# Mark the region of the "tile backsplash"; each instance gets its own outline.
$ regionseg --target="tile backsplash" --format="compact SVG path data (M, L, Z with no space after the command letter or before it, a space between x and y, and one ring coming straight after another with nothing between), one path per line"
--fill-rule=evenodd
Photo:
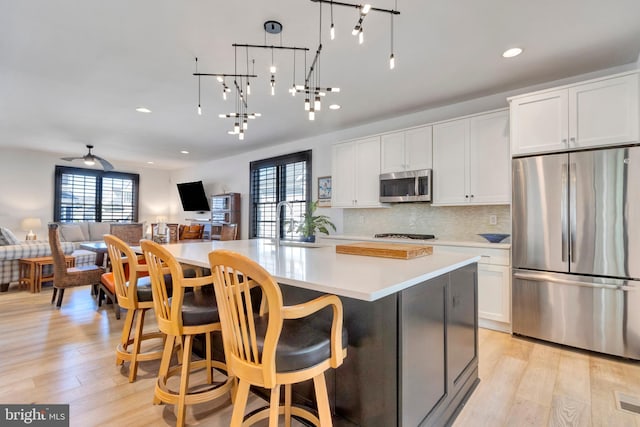
M486 241L477 233L511 233L511 217L509 205L439 207L435 207L425 203L392 204L390 208L362 209L343 209L344 234L363 235L372 235L376 233L409 233L434 234L438 239L449 240ZM490 219L492 215L496 215L496 225L490 225Z

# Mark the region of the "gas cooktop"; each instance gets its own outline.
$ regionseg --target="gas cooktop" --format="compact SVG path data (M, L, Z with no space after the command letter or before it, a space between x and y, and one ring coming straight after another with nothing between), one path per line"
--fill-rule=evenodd
M433 239L436 237L431 234L415 234L395 233L383 233L379 234L375 234L374 237L377 238L396 238L409 239L424 240Z

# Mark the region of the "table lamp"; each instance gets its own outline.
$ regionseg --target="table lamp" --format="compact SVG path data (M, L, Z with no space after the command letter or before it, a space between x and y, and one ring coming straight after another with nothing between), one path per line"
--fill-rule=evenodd
M21 223L21 227L23 231L28 231L27 236L26 234L25 240L36 240L37 236L33 231L33 229L40 229L42 225L40 218L24 218Z

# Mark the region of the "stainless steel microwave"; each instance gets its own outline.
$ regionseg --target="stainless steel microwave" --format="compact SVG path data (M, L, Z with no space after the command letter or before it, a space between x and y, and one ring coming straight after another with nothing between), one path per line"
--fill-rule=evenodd
M431 179L432 173L431 169L424 169L420 170L406 171L401 172L380 174L380 202L427 202L431 201L431 190L432 184Z

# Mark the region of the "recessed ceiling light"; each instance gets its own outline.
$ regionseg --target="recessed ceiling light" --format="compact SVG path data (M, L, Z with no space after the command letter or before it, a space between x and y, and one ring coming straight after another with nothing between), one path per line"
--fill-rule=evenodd
M503 52L502 56L505 58L511 58L519 55L524 51L520 48L516 48L510 48Z
M189 154L189 151L183 150L179 152L182 154Z
M147 164L154 164L154 162L152 161L148 161Z
M135 109L137 112L146 113L150 113L153 112L149 109L145 107L139 107Z
M341 106L337 104L332 104L328 107L332 110L337 110L341 108Z

